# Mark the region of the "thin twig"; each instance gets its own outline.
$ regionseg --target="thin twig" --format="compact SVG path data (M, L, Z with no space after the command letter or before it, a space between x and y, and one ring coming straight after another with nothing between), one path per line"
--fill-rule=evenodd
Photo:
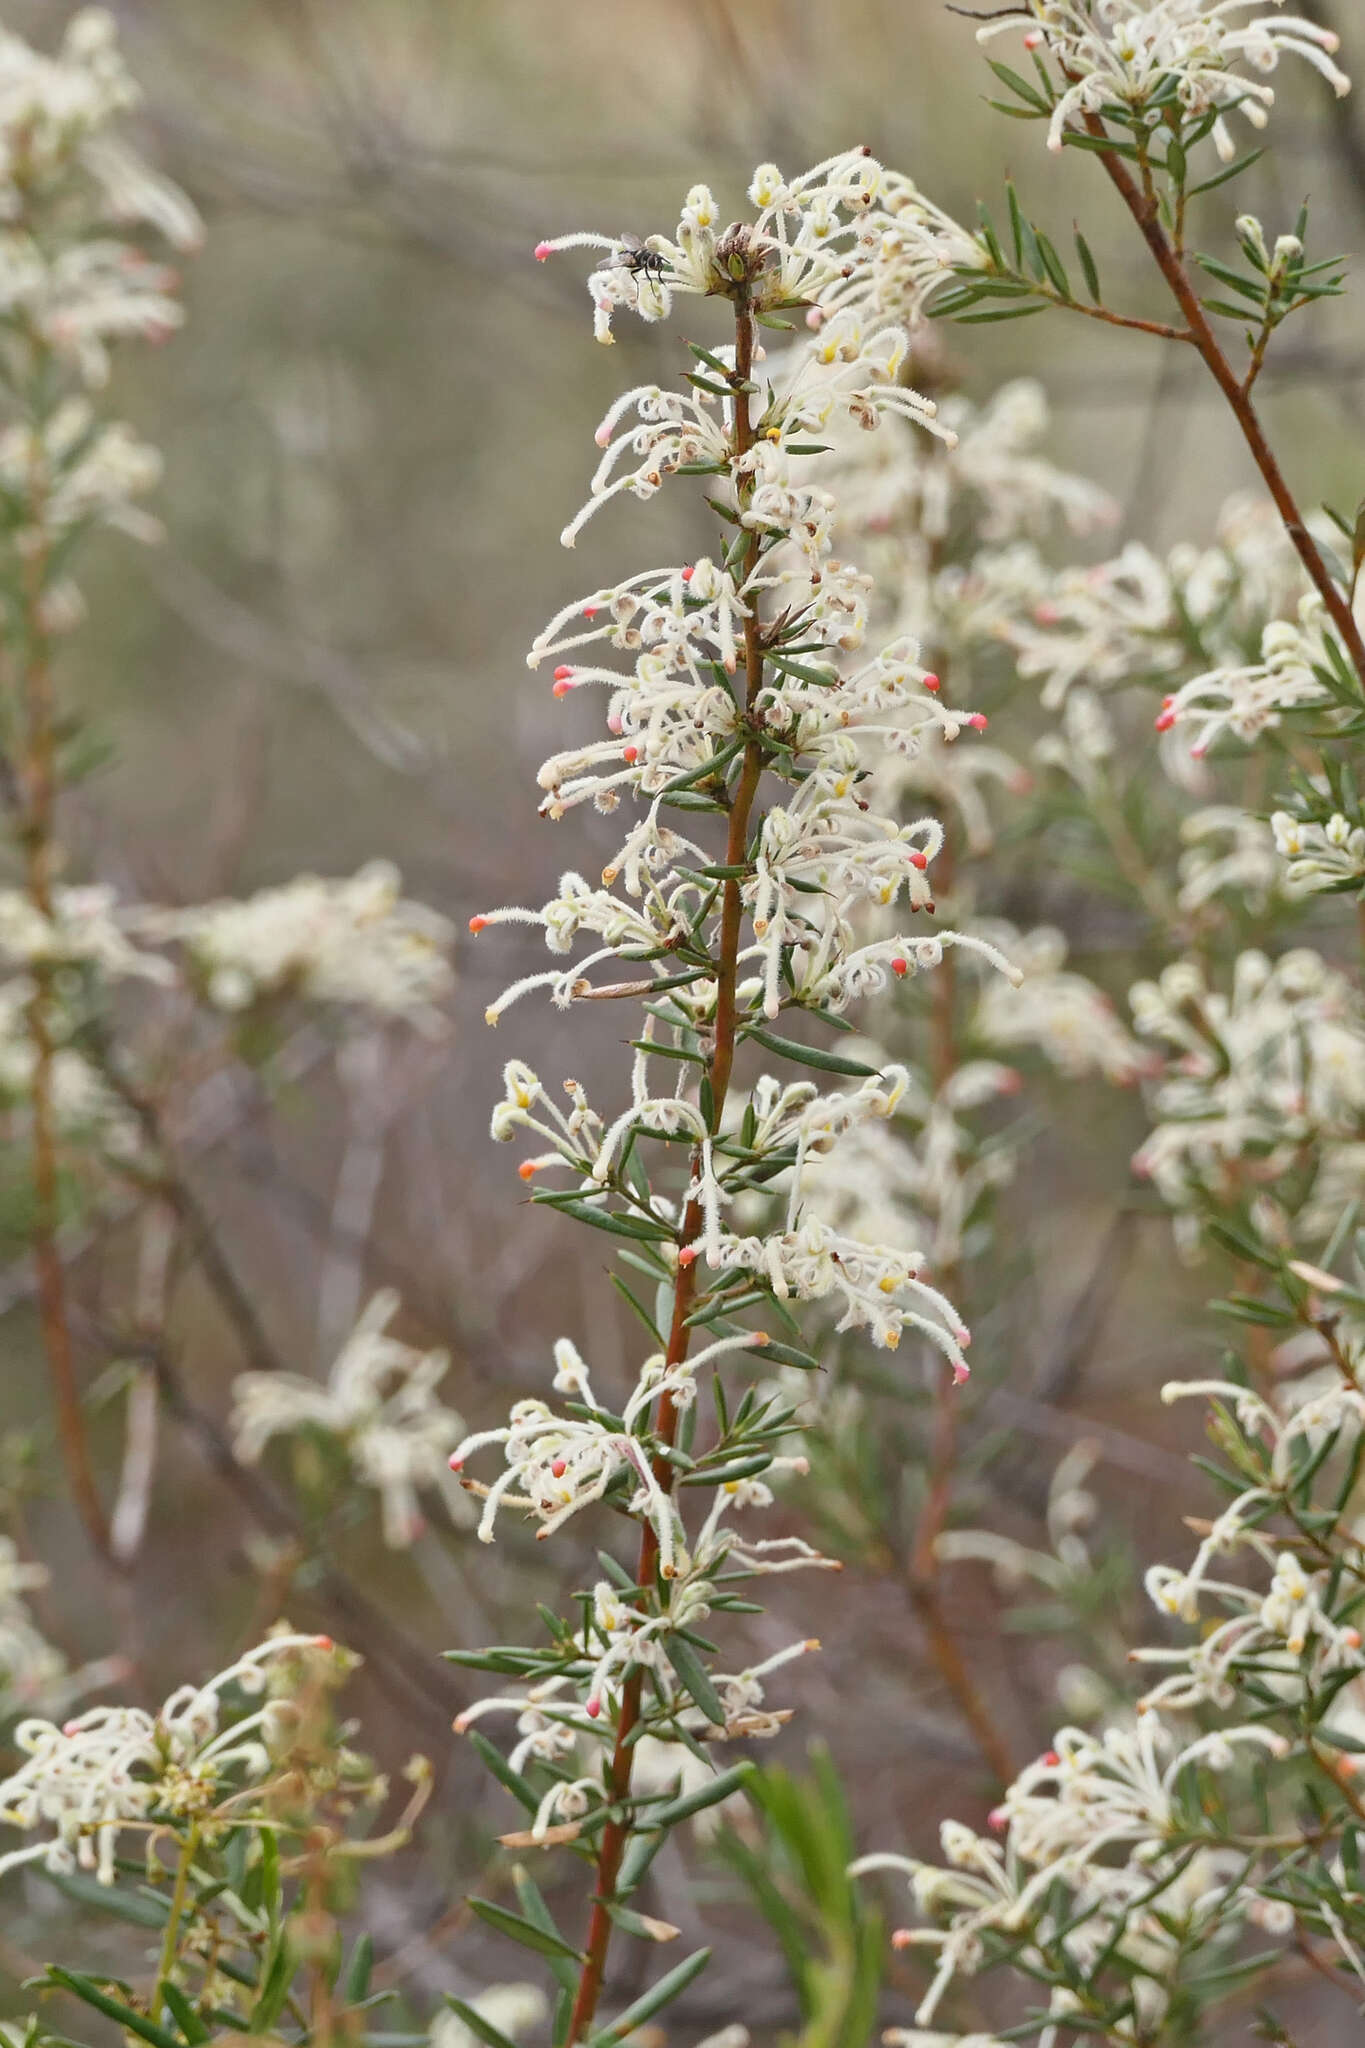
M1347 599L1336 584L1310 532L1264 432L1250 394L1223 351L1187 271L1161 225L1155 190L1142 190L1112 145L1097 152L1106 172L1140 230L1187 323L1197 347L1234 416L1308 576L1321 597L1364 685L1365 681L1365 642ZM1097 141L1112 142L1099 115L1085 114L1086 131Z

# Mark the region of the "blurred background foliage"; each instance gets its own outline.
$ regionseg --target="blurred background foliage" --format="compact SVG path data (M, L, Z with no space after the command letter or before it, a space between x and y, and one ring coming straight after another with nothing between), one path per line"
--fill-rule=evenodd
M602 519L568 559L554 538L583 495L595 417L622 382L673 374L673 338L631 324L614 359L592 348L578 271L530 261L541 234L665 227L698 177L736 204L755 161L799 165L861 140L963 218L1012 171L1027 212L1064 232L1079 218L1118 302L1146 310L1154 287L1102 180L987 111L971 27L934 0L572 0L116 0L129 63L145 88L142 142L205 213L209 241L187 276L188 329L122 368L116 404L167 456L158 551L99 538L84 575L93 622L65 654L67 694L109 750L68 803L70 870L170 904L392 858L410 893L456 920L497 902L543 900L561 866L590 867L604 820L532 827L534 767L592 716L526 674L525 647L552 610L621 565L622 520ZM391 1762L422 1746L438 1764L434 1826L375 1882L377 1980L413 1991L472 1990L496 1967L459 1903L509 1822L503 1799L448 1731L467 1690L435 1653L495 1638L558 1570L567 1588L593 1572L587 1536L479 1550L442 1520L407 1553L385 1551L370 1504L278 1513L286 1462L253 1494L222 1461L229 1383L244 1362L237 1336L192 1273L177 1287L173 1317L192 1413L168 1419L147 1541L117 1584L91 1570L58 1479L41 1353L11 1214L0 1404L0 1481L12 1533L54 1568L43 1619L75 1662L126 1652L148 1697L245 1639L277 1610L332 1629L367 1658L355 1690L370 1746ZM1091 1445L1103 1514L1084 1567L1033 1604L1006 1609L979 1566L954 1576L954 1635L1020 1764L1048 1738L1069 1665L1115 1671L1138 1566L1178 1544L1185 1422L1159 1410L1154 1389L1199 1357L1188 1310L1207 1291L1174 1262L1166 1220L1134 1206L1122 1165L1144 1129L1134 1097L1039 1080L1039 1140L1005 1213L975 1358L988 1389L971 1418L957 1516L1043 1547L1051 1473L1076 1444ZM403 1337L452 1352L445 1397L474 1424L546 1378L549 1339L571 1330L609 1387L634 1341L560 1222L530 1212L486 1136L501 1061L513 1050L559 1074L591 1056L530 1005L495 1038L480 1017L519 951L462 948L449 1037L400 1051L377 1106L343 1068L307 1060L268 1114L245 1091L189 1129L188 1168L276 1351L298 1371L326 1368L338 1336L316 1305L335 1233L336 1178L361 1121L378 1117L383 1178L363 1241L341 1246L359 1289L398 1288ZM881 1538L923 1433L911 1403L828 1506L848 1568L836 1583L787 1582L764 1625L776 1646L796 1623L825 1644L800 1670L801 1709L755 1802L698 1885L661 1857L649 1909L718 1945L718 1962L687 1999L700 2031L736 2016L809 2044L858 2048L885 1943L839 1875L849 1843L931 1852L944 1813L980 1819L993 1788L928 1655L906 1573ZM974 398L1026 372L1053 400L1052 459L1106 480L1136 537L1205 539L1224 495L1250 483L1244 453L1192 353L1056 318L948 334L954 375ZM1263 407L1307 501L1358 499L1365 362L1356 300L1298 326L1266 374ZM1311 192L1321 247L1358 248L1365 225L1365 121L1286 70L1275 147L1237 198L1278 224ZM1143 956L1143 930L1026 847L977 870L980 909L1065 928L1079 963L1120 991ZM117 1222L90 1232L75 1270L88 1317L125 1291L135 1248ZM0 1969L16 1981L53 1898L37 1877L8 1895ZM688 556L705 517L680 491L649 510L648 560ZM116 1463L120 1372L92 1341L84 1361L98 1448ZM6 24L50 45L69 9L15 1ZM847 1500L882 1500L868 1534L848 1525Z

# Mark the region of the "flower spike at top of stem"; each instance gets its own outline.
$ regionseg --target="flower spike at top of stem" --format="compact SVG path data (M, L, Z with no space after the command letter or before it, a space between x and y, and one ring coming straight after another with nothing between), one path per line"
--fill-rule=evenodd
M500 1509L529 1511L545 1536L586 1507L629 1515L641 1531L633 1586L601 1584L549 1651L515 1653L526 1694L474 1704L461 1724L494 1707L519 1711L518 1757L564 1778L540 1799L537 1826L596 1827L594 1901L564 2044L583 2039L597 2010L628 1841L651 1824L631 1772L642 1733L672 1742L775 1733L787 1711L762 1707L762 1677L807 1643L736 1676L710 1671L690 1632L713 1605L715 1580L826 1564L800 1537L757 1539L733 1521L772 1501L765 1474L806 1469L779 1449L793 1416L780 1397L750 1394L708 1441L696 1430L699 1386L770 1352L802 1358L774 1338L799 1300L829 1300L889 1350L908 1326L943 1352L955 1378L965 1378L967 1330L910 1245L865 1245L805 1213L804 1185L844 1132L893 1112L906 1080L772 1029L786 1012L830 1014L967 944L1013 981L1018 973L987 941L923 927L867 941L866 910L932 918L932 866L944 843L937 820L880 816L862 792L869 758L971 744L985 717L950 705L907 636L859 658L871 581L831 554L835 499L807 464L836 420L873 433L893 414L955 440L903 378L907 336L895 313L942 272L941 221L908 183L857 150L789 181L771 164L754 173L751 221L723 228L708 189L690 191L674 238L565 236L536 248L602 251L589 283L598 338L610 342L617 310L664 320L680 293L730 302L733 336L692 353L684 389L637 385L607 411L589 502L563 532L566 545L608 501L648 500L674 475L703 474L721 526L710 554L597 589L557 615L531 648L530 665L551 664L555 697L593 686L605 692L605 736L557 752L541 771L542 813L557 820L587 801L603 814L633 813L599 883L570 871L544 909L478 911L469 929L530 922L561 959L587 934L587 953L516 982L487 1011L490 1023L537 986L562 1008L605 995L644 1000L625 1109L602 1117L575 1081L562 1108L527 1066L511 1061L492 1135L533 1134L536 1199L619 1238L658 1281L651 1326L660 1338L620 1416L601 1407L575 1347L557 1347L559 1413L538 1398L516 1402L509 1423L456 1447L454 1466L497 1442L507 1467L493 1483L463 1478L485 1502L480 1534L491 1541ZM861 1086L735 1082L746 1046ZM752 1189L775 1203L767 1229L754 1230ZM760 346L765 327L788 336L775 361ZM697 1489L713 1500L694 1522Z

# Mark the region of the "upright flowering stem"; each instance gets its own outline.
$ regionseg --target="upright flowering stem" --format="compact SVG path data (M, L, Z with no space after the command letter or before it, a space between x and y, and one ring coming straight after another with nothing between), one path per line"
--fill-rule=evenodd
M1334 580L1310 532L1262 426L1249 390L1260 363L1255 360L1246 380L1239 378L1214 332L1185 265L1160 223L1158 198L1148 171L1141 186L1113 148L1097 152L1110 180L1133 217L1184 316L1196 347L1227 401L1306 572L1318 592L1363 684L1365 680L1365 642L1350 602ZM1099 115L1086 113L1085 128L1097 141L1110 139Z
M710 1130L719 1131L728 1091L736 1044L736 988L742 919L741 884L734 874L724 883L718 948L715 1037L707 1068L711 1097ZM603 1828L585 1955L567 2039L570 2048L585 2035L593 2018L602 1984L612 1928L610 1909L630 1828L624 1818ZM746 285L736 289L731 454L736 468L754 441L749 389L756 333ZM611 1803L622 1806L629 1799L634 1748L632 1737L640 1712L645 1667L636 1664L624 1683L615 1745L607 1778ZM733 871L745 862L754 803L762 770L763 751L757 736L746 741L739 782L729 812L725 860ZM695 1260L678 1261L665 1366L670 1369L685 1360L692 1335L688 1323L695 1291ZM755 598L743 623L744 713L749 715L762 683L764 661L759 606ZM652 1592L659 1561L659 1540L652 1521L643 1523L636 1573L637 1585ZM664 1447L674 1444L679 1417L670 1391L660 1395L654 1422L655 1435ZM676 1243L680 1252L700 1236L704 1222L700 1197L695 1195L685 1207ZM760 535L753 531L743 556L745 581L755 574L761 549ZM665 1493L673 1489L673 1467L663 1458L655 1459L654 1476ZM700 1150L694 1158L694 1174L700 1178Z
M31 1099L34 1203L33 1243L43 1344L55 1398L60 1445L72 1498L96 1552L108 1556L108 1528L92 1470L75 1372L62 1262L57 1240L60 1218L57 1128L54 1095L53 966L39 959L32 964L33 994L26 1013L33 1052ZM31 423L34 439L30 516L33 545L23 561L21 602L23 734L21 831L27 892L36 912L49 923L53 918L56 857L57 764L50 646L43 611L49 576L49 549L46 527L47 483L41 433L45 415L40 396L46 381L44 356L40 350L34 376L35 403Z

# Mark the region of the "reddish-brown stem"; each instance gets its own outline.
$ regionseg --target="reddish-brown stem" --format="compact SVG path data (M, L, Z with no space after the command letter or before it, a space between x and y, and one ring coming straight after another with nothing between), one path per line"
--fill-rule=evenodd
M1156 193L1140 187L1122 158L1111 148L1098 152L1107 174L1134 219L1183 314L1194 343L1226 399L1309 578L1321 596L1335 628L1347 649L1361 681L1365 684L1365 642L1347 598L1334 582L1320 551L1306 527L1301 512L1266 437L1250 395L1249 381L1239 379L1213 330L1185 266L1162 227ZM1088 113L1085 128L1098 140L1110 139L1100 117Z
M31 1089L33 1180L33 1246L42 1341L54 1395L59 1443L72 1499L93 1547L103 1557L109 1557L108 1527L93 1473L75 1370L62 1262L59 1248L60 1192L54 1086L55 1051L51 1019L53 971L49 964L36 960L32 967L33 993L26 1015L33 1054ZM46 921L52 919L55 861L56 759L51 666L42 610L47 574L47 549L38 547L24 562L22 681L25 728L21 776L23 796L22 832L26 889L34 908ZM44 512L40 502L34 509L34 525L41 531Z
M603 1828L584 1956L567 2035L569 2047L581 2040L591 2024L601 1990L613 1924L610 1911L630 1830L626 1807L630 1797L634 1742L642 1704L644 1670L636 1665L623 1684L614 1748L606 1779L608 1799L622 1814ZM742 919L741 884L733 875L723 885L719 939L714 1037L707 1069L711 1093L710 1129L719 1129L729 1087L736 1042L736 988ZM753 363L754 327L746 294L736 298L732 453L737 460L748 452L753 440L748 387ZM763 750L756 736L746 742L738 785L729 812L725 865L738 868L746 858L753 807L762 770ZM696 1287L695 1263L678 1263L665 1364L675 1366L686 1357L691 1335L688 1322ZM756 602L751 602L744 632L744 713L750 715L763 677L763 650ZM660 1546L654 1527L646 1521L641 1534L635 1583L648 1594L654 1591ZM655 1436L662 1447L673 1446L678 1419L672 1396L663 1394L654 1419ZM700 1203L695 1197L686 1205L676 1241L680 1250L694 1243L704 1227ZM756 569L761 542L754 533L745 552L744 581ZM666 1459L657 1458L654 1470L659 1486L671 1492L674 1471Z

